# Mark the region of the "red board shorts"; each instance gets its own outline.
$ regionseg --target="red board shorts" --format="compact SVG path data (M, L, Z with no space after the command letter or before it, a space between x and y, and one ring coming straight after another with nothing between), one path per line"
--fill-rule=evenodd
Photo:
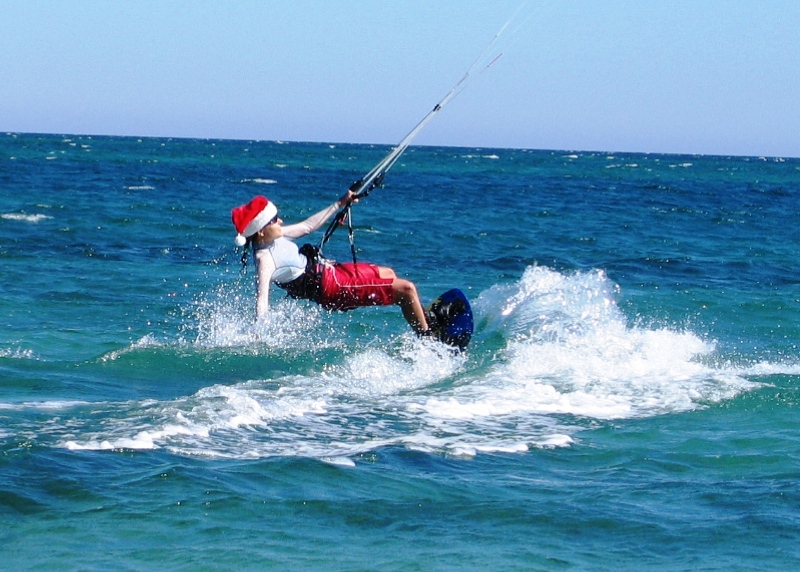
M393 278L381 278L379 274L379 267L375 265L366 263L339 263L335 264L324 264L321 283L321 292L318 302L325 309L345 311L359 307L369 306L390 305L395 303L394 291L392 287Z

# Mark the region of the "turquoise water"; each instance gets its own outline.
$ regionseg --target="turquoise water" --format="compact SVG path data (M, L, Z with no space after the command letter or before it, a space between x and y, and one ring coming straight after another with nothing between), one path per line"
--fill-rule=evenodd
M360 259L388 265L415 282L425 301L454 286L467 292L476 313L476 333L467 355L456 356L411 335L397 308L373 308L332 315L304 302L279 299L268 321L255 324L253 264L243 274L229 210L261 193L276 201L286 221L296 221L326 206L388 151L383 146L6 134L0 136L0 318L0 535L4 569L601 570L791 570L800 566L800 432L796 420L800 374L800 281L797 274L800 159L414 147L407 152L380 188L353 210ZM337 259L349 258L346 231L339 231L325 253Z

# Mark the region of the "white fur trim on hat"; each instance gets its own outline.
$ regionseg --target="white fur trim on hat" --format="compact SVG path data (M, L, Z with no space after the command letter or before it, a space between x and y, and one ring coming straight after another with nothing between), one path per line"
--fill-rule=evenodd
M245 228L242 234L246 237L249 237L255 234L259 231L277 215L277 208L274 203L270 201L259 214L255 216L252 220Z

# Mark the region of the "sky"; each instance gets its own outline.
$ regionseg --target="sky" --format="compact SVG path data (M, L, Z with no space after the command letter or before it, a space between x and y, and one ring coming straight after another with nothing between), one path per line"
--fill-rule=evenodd
M415 140L414 144L614 152L641 152L800 157L800 3L796 0L467 0L135 0L0 0L0 132L17 132L396 144L478 62L459 92ZM499 54L503 56L487 69L483 64Z

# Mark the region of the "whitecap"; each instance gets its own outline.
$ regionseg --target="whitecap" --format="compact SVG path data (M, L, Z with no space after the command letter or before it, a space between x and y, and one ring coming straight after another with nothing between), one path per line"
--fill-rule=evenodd
M14 213L3 213L5 214L0 214L0 218L4 219L9 220L33 223L38 223L43 220L52 219L53 217L43 214L36 214Z
M351 459L347 457L322 457L320 460L328 464L335 465L333 466L354 467L356 463Z

